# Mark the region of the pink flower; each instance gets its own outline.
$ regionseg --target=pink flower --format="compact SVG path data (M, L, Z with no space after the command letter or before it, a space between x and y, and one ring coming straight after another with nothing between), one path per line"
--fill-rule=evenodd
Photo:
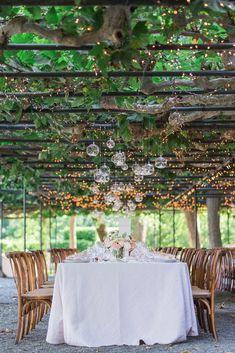
M118 250L123 246L121 244L117 242L113 242L111 246L113 248L111 249Z

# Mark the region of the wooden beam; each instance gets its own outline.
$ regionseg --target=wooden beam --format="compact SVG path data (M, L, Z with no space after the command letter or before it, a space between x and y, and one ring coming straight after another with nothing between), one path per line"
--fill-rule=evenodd
M0 72L0 77L11 78L62 78L93 78L97 79L98 78L107 76L111 78L132 77L138 77L142 78L147 77L184 77L189 76L190 78L195 77L208 77L212 76L223 77L235 77L235 71L231 70L194 70L190 71L186 70L168 71L145 71L110 71L104 74L100 72L88 71L35 71L37 72L29 71L5 71Z
M1 6L23 6L21 5L28 6L72 6L76 5L83 6L115 6L119 5L126 6L130 5L135 6L175 6L185 6L189 5L190 1L184 0L173 0L175 1L167 0L119 0L117 3L117 0L83 0L79 1L73 0L1 0Z
M214 43L192 44L163 44L155 43L142 48L138 48L135 50L144 51L159 51L166 50L164 51L175 50L179 51L184 50L192 50L199 51L204 50L209 51L214 50L218 51L223 50L229 50L234 49L234 43ZM69 46L57 44L40 44L32 43L28 44L22 43L12 43L0 45L0 51L4 50L17 51L22 50L26 50L30 51L32 50L45 51L49 50L60 51L82 51L86 52L91 50L95 47L91 43L90 45L76 46Z

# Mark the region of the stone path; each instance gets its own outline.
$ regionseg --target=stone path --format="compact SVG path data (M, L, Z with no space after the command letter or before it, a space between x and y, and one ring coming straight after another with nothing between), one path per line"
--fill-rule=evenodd
M135 346L117 346L94 348L73 347L65 345L59 345L55 346L47 344L45 341L48 320L48 316L37 326L35 330L25 337L23 341L16 346L14 342L17 323L17 302L14 282L10 279L0 278L0 353L21 353L25 352L36 353L122 353L159 353L163 352L176 353L235 353L235 295L227 293L219 293L217 298L216 311L216 315L219 337L219 342L215 342L209 334L201 333L199 337L189 338L187 342L173 345Z

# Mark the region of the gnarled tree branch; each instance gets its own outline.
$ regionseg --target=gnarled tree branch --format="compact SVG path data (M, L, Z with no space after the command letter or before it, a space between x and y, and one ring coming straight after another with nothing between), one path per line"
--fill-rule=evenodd
M47 39L59 44L71 46L80 46L86 44L91 44L104 41L109 42L115 45L119 45L124 37L124 28L127 23L128 26L129 18L129 7L123 6L115 6L111 7L107 7L104 12L103 17L103 24L97 31L86 33L82 35L67 35L63 33L63 30L59 29L53 30L47 27L44 27L34 22L30 21L25 16L17 16L11 20L4 26L0 30L0 44L7 43L10 38L15 34L24 33L33 33L39 36Z

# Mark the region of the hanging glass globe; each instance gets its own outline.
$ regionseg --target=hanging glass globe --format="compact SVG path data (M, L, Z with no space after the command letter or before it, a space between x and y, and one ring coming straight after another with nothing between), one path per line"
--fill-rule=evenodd
M156 168L161 169L162 169L166 168L167 164L167 159L161 156L157 158L156 157L155 164Z
M142 167L137 163L135 163L132 167L132 169L135 175L141 175L142 173Z
M110 168L105 164L103 164L99 169L102 173L109 174L110 174Z
M123 206L122 210L125 214L126 213L130 210L129 209L126 205L124 206Z
M138 192L135 196L135 201L138 202L142 202L143 198L143 196L139 193Z
M109 149L113 149L115 146L115 141L110 138L109 139L106 144L106 145Z
M98 187L98 185L94 184L92 184L90 189L94 194L98 194L100 191Z
M135 211L136 207L136 205L131 201L132 202L128 204L129 210L131 211Z
M111 187L111 191L116 192L118 192L118 183L115 182Z
M145 176L148 176L153 174L154 172L154 166L149 162L143 166L143 172Z
M115 195L111 192L110 192L106 194L105 197L104 196L106 202L110 204L116 200L116 199Z
M123 182L119 182L121 183L118 183L118 192L120 192L124 191L125 187L125 186Z
M94 157L98 155L100 150L98 146L93 142L93 143L87 146L86 151L87 155L88 155L92 157Z
M98 183L105 183L109 182L110 178L110 175L106 173L104 173L99 169L95 171L94 176L94 180Z
M112 156L111 161L117 166L121 166L125 163L126 159L125 153L120 151L118 152L117 152Z
M134 178L135 183L136 182L140 182L143 181L144 178L143 175L135 175Z
M123 202L119 199L118 199L114 202L113 209L112 207L113 211L119 211L123 204Z
M128 183L125 188L127 192L128 191L132 191L134 188L134 186L130 183Z
M128 170L128 166L125 162L121 167L122 170L124 171Z

